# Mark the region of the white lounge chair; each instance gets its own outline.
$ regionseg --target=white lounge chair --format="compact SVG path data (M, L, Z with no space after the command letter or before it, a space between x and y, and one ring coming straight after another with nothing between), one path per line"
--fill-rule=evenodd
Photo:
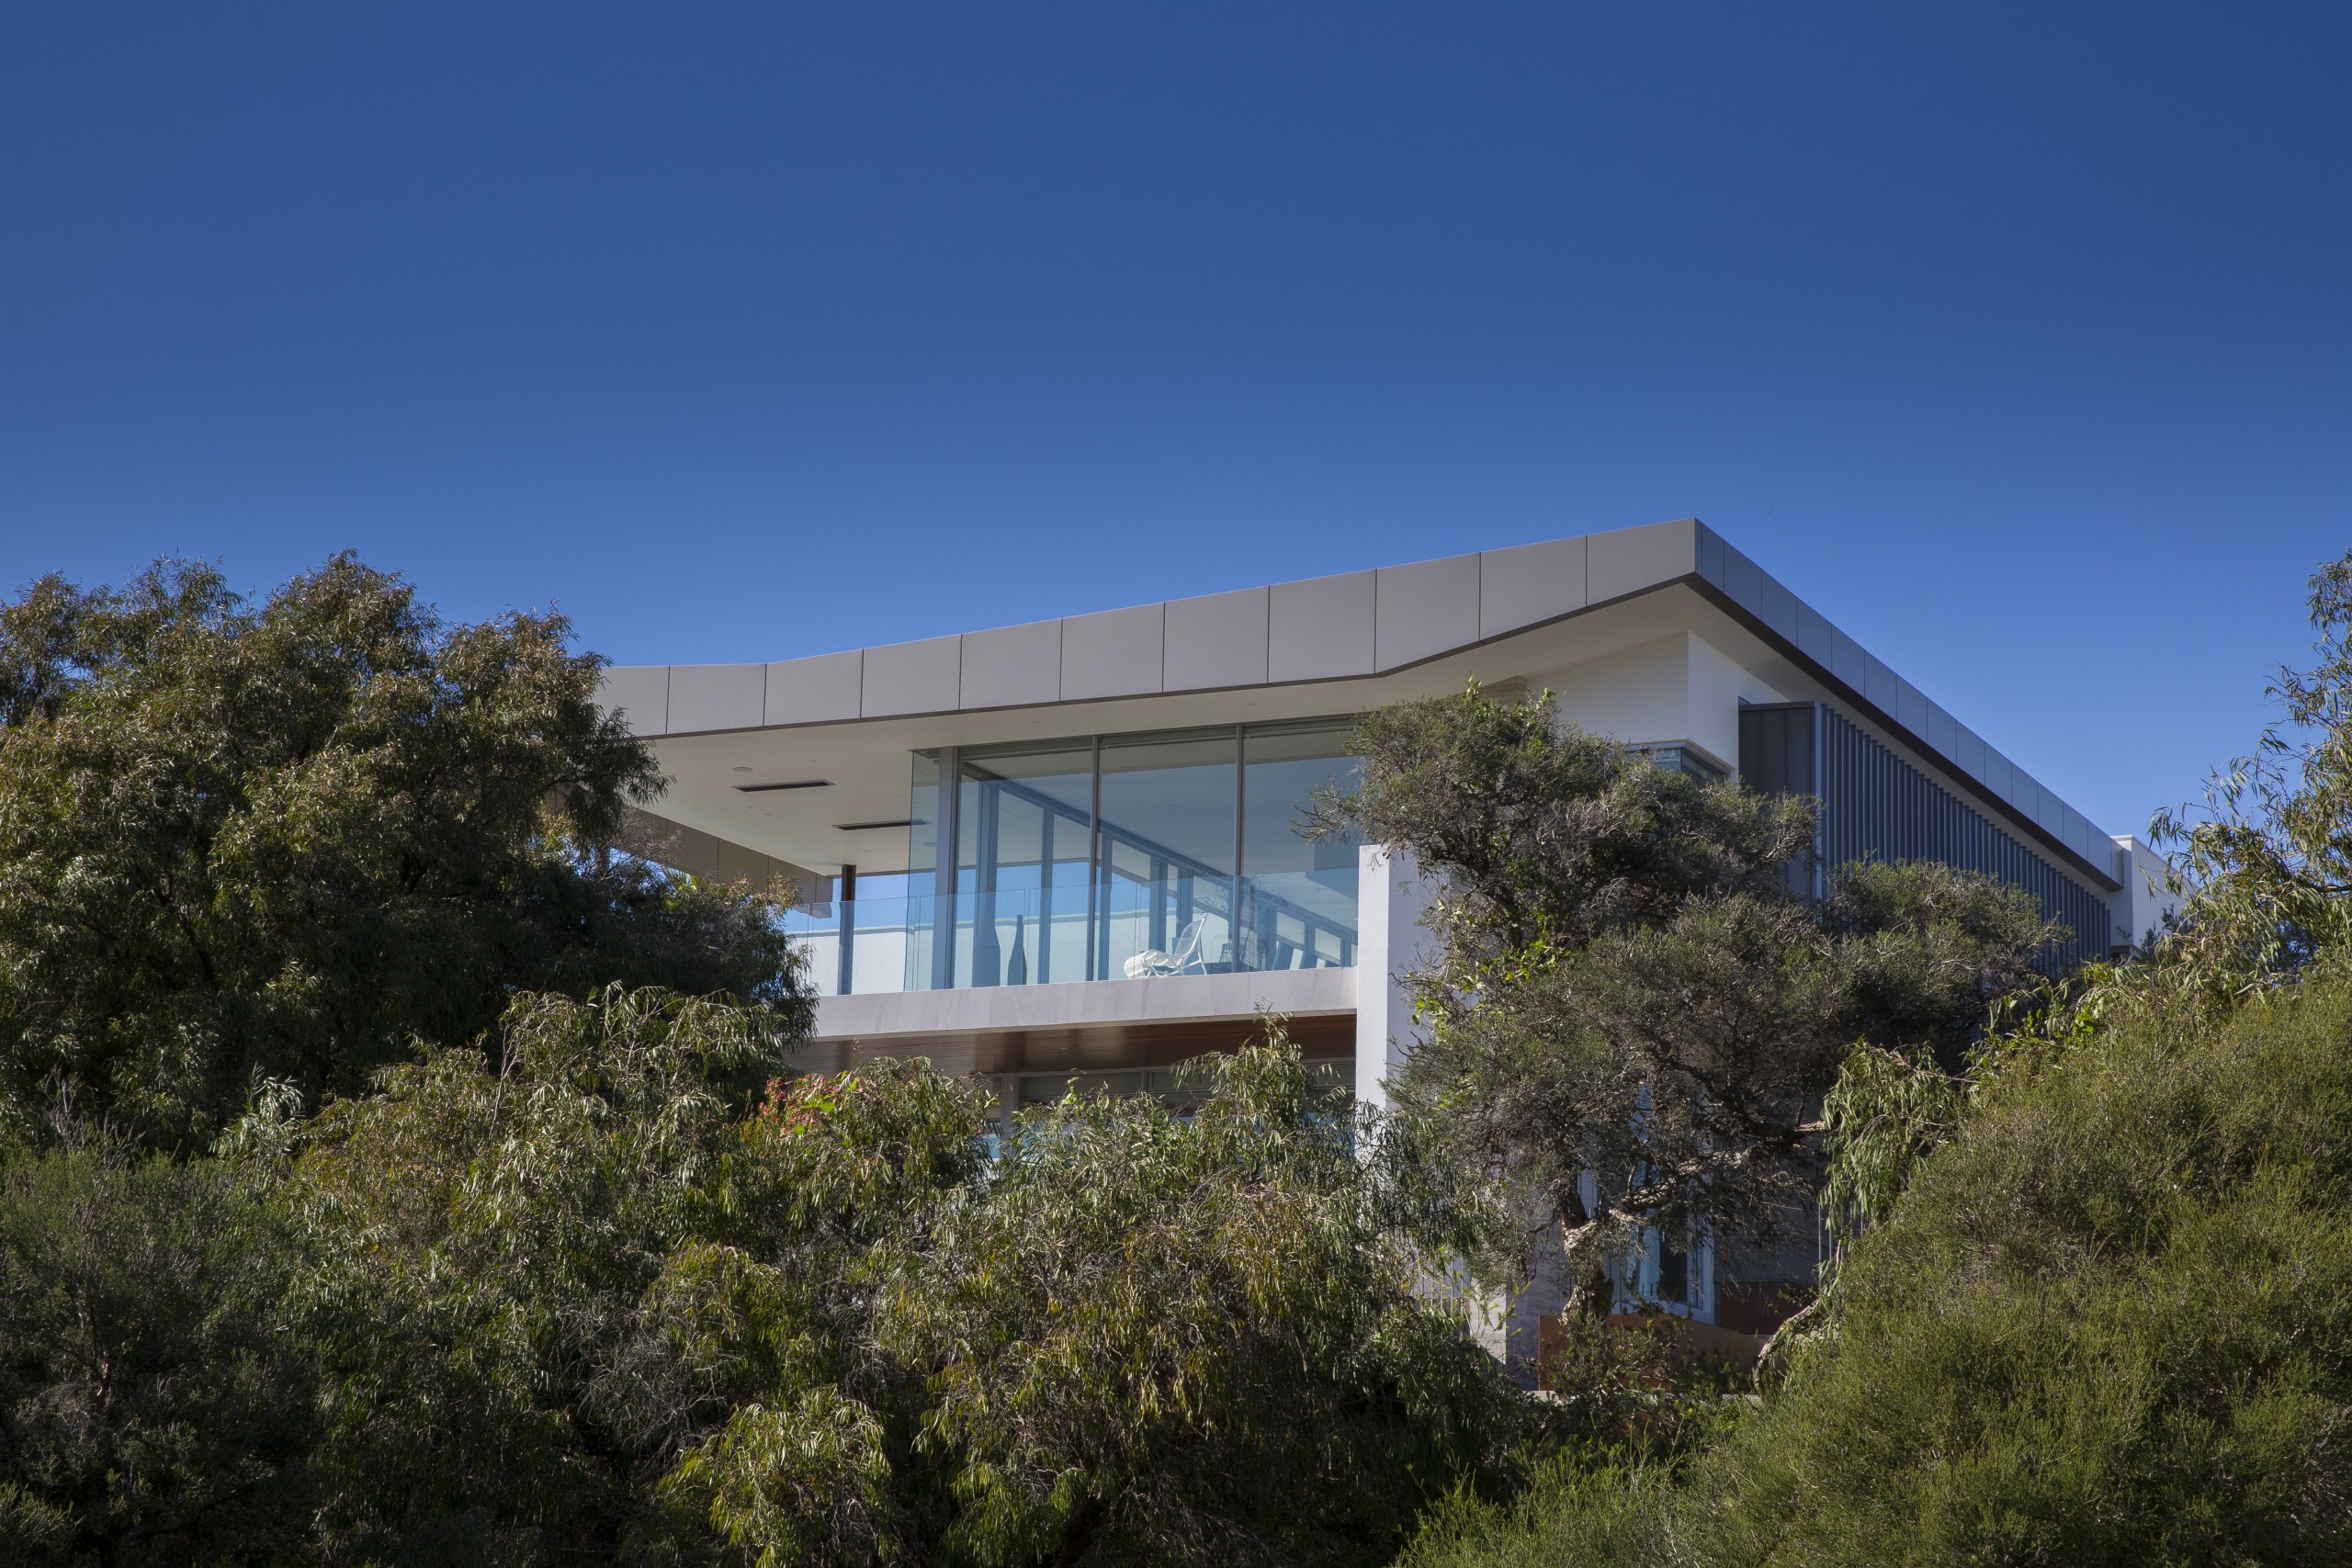
M1136 978L1181 975L1197 964L1205 974L1206 966L1199 953L1204 919L1197 917L1185 926L1173 953L1149 948L1125 960L1124 968L1126 977Z

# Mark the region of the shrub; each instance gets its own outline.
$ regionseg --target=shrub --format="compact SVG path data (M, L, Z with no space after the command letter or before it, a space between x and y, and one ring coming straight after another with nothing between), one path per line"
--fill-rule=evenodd
M2352 984L2318 983L2250 1003L2220 1026L2188 1006L2147 1011L2053 1060L2024 1064L1986 1083L1952 1139L1928 1156L1886 1222L1857 1241L1840 1272L1828 1328L1801 1346L1786 1384L1676 1481L1656 1467L1560 1467L1508 1510L1457 1506L1435 1516L1404 1562L1417 1568L1552 1563L1708 1564L1719 1568L1954 1563L2140 1564L2342 1561L2352 1534Z
M2038 1076L1994 1083L1957 1139L1929 1159L1890 1224L1858 1243L1842 1272L1834 1337L1800 1357L1790 1391L1709 1463L1731 1504L1725 1559L1763 1562L2114 1562L2307 1559L2344 1542L2352 1459L2352 988L2338 985L2252 1004L2224 1028L2200 1027L2187 1011L2142 1020Z
M306 1457L315 1427L309 1371L282 1331L282 1307L293 1257L283 1226L216 1161L184 1165L130 1157L112 1145L90 1145L14 1158L0 1174L0 1561L23 1564L268 1562L291 1559L308 1527Z

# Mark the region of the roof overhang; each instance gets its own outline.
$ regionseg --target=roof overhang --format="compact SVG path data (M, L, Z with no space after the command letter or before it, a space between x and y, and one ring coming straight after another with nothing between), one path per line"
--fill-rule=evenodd
M630 667L606 671L601 697L653 743L673 786L656 808L665 818L809 868L904 869L906 829L853 826L906 819L911 752L918 749L1352 713L1390 702L1457 690L1474 674L1489 684L1546 676L1683 631L1696 632L1785 700L1833 700L1892 746L2105 893L2119 887L2114 840L1701 524L1687 520L1368 571L764 665ZM820 787L748 791L745 786L820 781ZM1667 741L1687 737L1623 735L1626 741Z

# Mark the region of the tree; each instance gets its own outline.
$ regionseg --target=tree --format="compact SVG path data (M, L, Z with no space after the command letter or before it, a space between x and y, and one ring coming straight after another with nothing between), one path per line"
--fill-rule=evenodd
M2182 998L2120 1020L2064 1057L1985 1085L1883 1222L1856 1239L1840 1270L1832 1325L1800 1346L1789 1379L1684 1467L1566 1469L1503 1509L1459 1509L1437 1517L1404 1561L1414 1568L1490 1568L1540 1561L1665 1568L1867 1568L1950 1563L2237 1564L2341 1562L2352 1540L2352 992L2340 976L2277 990L2222 1017Z
M1821 1176L1814 1119L1850 1045L1860 1038L1918 1059L1956 1058L1994 1000L2030 985L2057 935L2027 897L1989 879L1917 864L1836 868L1830 896L1817 903L1793 892L1788 868L1811 851L1812 806L1685 774L1560 721L1548 694L1520 705L1495 701L1474 687L1465 694L1398 705L1363 716L1353 744L1364 765L1357 795L1320 803L1318 819L1406 851L1440 886L1429 918L1436 956L1407 978L1427 1033L1396 1079L1383 1150L1425 1230L1490 1279L1511 1279L1527 1266L1533 1230L1558 1225L1583 1312L1606 1311L1606 1268L1651 1228L1670 1235L1703 1225L1723 1240L1768 1238L1809 1201Z
M948 1205L989 1201L988 1095L977 1085L935 1072L926 1062L879 1060L850 1071L774 1084L757 1114L741 1124L718 1179L713 1245L694 1248L673 1271L668 1337L677 1364L697 1368L718 1400L656 1492L666 1538L683 1555L715 1548L721 1562L763 1565L928 1562L958 1512L946 1458L922 1442L934 1404L926 1367L904 1355L886 1330L893 1301L919 1268L930 1230Z
M1758 1409L1687 1469L1567 1472L1502 1510L1463 1509L1437 1521L1407 1560L1431 1568L1548 1560L1652 1564L2336 1562L2352 1547L2352 1160L2342 1129L2352 1122L2351 884L2344 847L2352 819L2351 556L2312 579L2318 666L2279 675L2290 721L2214 780L2204 814L2162 813L2158 827L2186 861L2181 918L2139 954L2019 994L1996 1028L1969 1045L1962 1076L1924 1055L1857 1045L1827 1100L1832 1209L1846 1220L1846 1246L1809 1333L1793 1338Z
M2318 659L2309 671L2282 666L2267 694L2286 708L2286 722L2266 728L2254 755L2238 759L2209 779L2202 809L2177 807L2156 812L2150 838L2179 854L2173 890L2184 896L2177 914L2126 964L2095 964L2011 997L2007 1021L1957 1067L1948 1053L1932 1063L1864 1046L1854 1052L1826 1103L1829 1219L1849 1235L1890 1215L1922 1160L1962 1125L1971 1099L2007 1077L2036 1072L2128 1021L2188 1005L2221 1027L2245 998L2337 970L2352 949L2352 551L2310 578L2308 604Z
M272 1165L309 1260L291 1297L322 1387L318 1551L328 1562L601 1558L751 1564L1385 1560L1421 1504L1462 1483L1493 1482L1526 1427L1516 1394L1449 1320L1416 1299L1402 1258L1381 1242L1340 1107L1317 1099L1296 1052L1277 1042L1226 1065L1189 1119L1148 1102L1076 1100L1028 1118L991 1162L986 1093L916 1061L770 1083L781 1041L765 1014L725 1002L615 989L589 1002L528 997L504 1020L500 1056L451 1048L384 1070L376 1095L333 1103L307 1123L257 1111L233 1135L242 1162Z
M97 1143L17 1156L0 1170L0 1559L28 1565L263 1563L297 1561L307 1534L311 1491L307 1461L317 1428L311 1371L285 1333L286 1295L298 1260L285 1224L217 1160L178 1164Z
M445 1046L381 1071L376 1094L334 1101L305 1123L257 1115L237 1129L242 1145L285 1151L276 1201L295 1218L311 1262L297 1286L298 1322L323 1384L322 1549L329 1560L544 1557L615 1552L647 1518L650 1491L685 1443L725 1417L730 1389L680 1363L681 1310L692 1304L721 1209L715 1200L741 1115L788 1042L765 1010L617 987L588 1003L543 995L518 998L503 1022L496 1066L483 1051Z
M343 555L248 607L210 567L163 561L120 589L79 590L51 576L0 609L0 1118L16 1136L40 1136L60 1106L181 1151L201 1147L264 1077L292 1083L308 1098L363 1090L375 1068L408 1055L413 1040L462 1044L485 1031L517 988L585 994L612 980L728 994L792 1011L808 1004L790 949L762 898L672 877L608 852L626 807L661 788L650 750L594 703L597 659L570 651L563 617L515 614L479 626L445 624L402 583Z
M2285 722L2266 728L2254 755L2238 759L2210 780L2202 810L2177 807L2156 813L2150 837L2177 852L2187 903L2180 919L2147 956L2174 981L2199 985L2231 996L2293 981L2317 961L2352 952L2352 551L2309 579L2308 604L2317 660L2308 671L2283 666L2266 694L2285 708Z
M2178 1003L2129 1019L2045 1069L1985 1083L1954 1136L1924 1161L1889 1221L1856 1241L1840 1270L1833 1330L1799 1348L1789 1390L1757 1427L1713 1461L1743 1539L1777 1543L1753 1561L1895 1561L1882 1542L1908 1542L1905 1561L2333 1562L2352 1540L2352 1160L2341 1130L2352 1117L2352 995L2333 979L2252 1005L2218 1024L2204 1010Z
M1206 1101L1185 1118L1149 1101L1070 1099L1027 1122L987 1187L946 1206L888 1302L884 1336L929 1375L934 1399L923 1437L947 1459L961 1512L944 1539L958 1559L982 1563L1385 1562L1420 1508L1459 1486L1491 1486L1526 1430L1514 1393L1453 1322L1414 1295L1410 1263L1379 1230L1342 1097L1321 1091L1275 1025L1267 1043L1200 1065Z

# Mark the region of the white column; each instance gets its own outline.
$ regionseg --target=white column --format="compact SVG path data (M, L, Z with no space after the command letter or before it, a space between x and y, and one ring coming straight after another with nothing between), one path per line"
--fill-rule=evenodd
M1407 853L1368 844L1359 850L1355 1094L1359 1104L1385 1105L1385 1081L1412 1048L1416 1039L1408 998L1396 976L1422 960L1429 935L1419 922L1433 894Z

